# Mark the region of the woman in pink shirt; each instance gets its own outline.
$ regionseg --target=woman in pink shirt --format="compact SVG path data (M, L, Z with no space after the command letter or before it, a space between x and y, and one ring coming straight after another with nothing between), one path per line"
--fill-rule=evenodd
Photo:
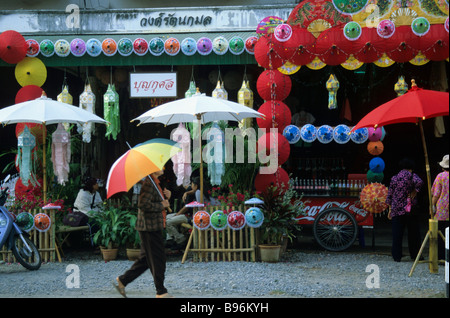
M438 228L445 236L445 228L449 226L449 159L449 155L445 155L442 160L439 164L442 168L443 172L439 173L434 181L431 191L432 193L432 203L433 209L430 213L432 218L435 217L438 221ZM438 239L438 259L444 259L445 255L445 248L443 240Z

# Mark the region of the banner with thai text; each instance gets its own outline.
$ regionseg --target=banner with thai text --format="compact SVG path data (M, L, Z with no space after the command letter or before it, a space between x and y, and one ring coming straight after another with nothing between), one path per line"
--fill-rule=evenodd
M130 73L130 98L144 98L167 97L177 97L177 73L172 72L170 73Z

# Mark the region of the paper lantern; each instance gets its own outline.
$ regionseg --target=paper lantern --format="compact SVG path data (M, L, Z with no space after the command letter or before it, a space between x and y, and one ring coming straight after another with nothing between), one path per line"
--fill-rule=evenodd
M266 69L276 69L282 66L284 62L283 58L278 51L282 51L283 47L280 45L276 45L272 39L272 35L268 36L264 36L259 39L255 46L255 50L254 54L256 60L260 66Z
M110 124L106 126L106 131L105 136L108 140L112 137L115 141L117 138L117 136L120 131L120 119L119 100L119 96L115 90L114 85L108 84L108 88L103 97L104 103L104 119L110 123Z
M72 96L69 92L68 87L68 85L64 85L63 88L62 92L57 96L57 101L65 103L72 105L73 101L73 97Z
M339 81L335 78L334 74L331 74L327 82L326 83L326 87L329 93L328 104L328 108L331 109L336 109L337 107L337 92L340 86Z
M241 88L238 92L238 103L240 104L248 107L253 108L254 99L254 95L252 90L249 87L249 82L244 80L242 84ZM239 129L244 130L251 127L252 125L252 118L246 118L239 122Z
M257 90L262 99L266 101L273 100L282 100L286 99L289 95L292 87L292 82L289 76L283 74L277 70L265 70L259 75L257 82Z
M262 193L266 192L269 187L274 186L281 190L279 191L284 193L289 185L289 176L287 172L283 168L279 167L275 173L271 174L264 174L258 173L255 178L254 184L256 191L262 192Z
M228 226L233 230L238 230L242 229L245 225L246 223L246 219L243 213L239 211L232 211L232 212L228 214L227 218Z
M257 144L258 154L263 153L267 156L274 155L276 152L278 155L277 159L278 161L278 165L282 165L288 160L290 153L290 145L286 138L282 134L269 132L261 136L258 140Z
M157 37L159 38L154 38L149 41L149 50L151 54L155 56L159 56L163 54L164 52L164 47L165 43L164 42L161 38Z
M91 113L95 114L95 108L96 96L92 91L89 83L85 85L85 89L79 97L79 107ZM82 125L78 124L78 133L81 133L83 142L89 143L91 140L91 136L94 130L94 125L91 123L85 123Z
M33 185L36 183L33 172L35 168L34 161L32 157L32 153L33 149L36 145L36 139L31 133L26 125L23 131L18 137L18 141L17 143L18 149L18 153L16 161L18 164L20 172L20 177L24 185L28 186L30 180Z
M197 90L196 89L196 85L195 81L191 80L189 84L189 88L188 89L185 93L185 98L191 97L196 94Z
M102 44L98 39L92 38L87 41L86 42L86 51L90 56L95 57L99 56L102 52ZM42 52L42 47L41 50Z
M221 82L218 79L216 87L213 91L212 94L213 99L214 98L226 100L228 99L228 94L224 87L223 82Z
M171 133L170 139L176 142L181 149L181 152L176 153L171 159L173 163L173 171L176 177L176 184L179 186L184 185L182 186L188 187L190 184L190 177L192 172L191 161L191 136L189 132L185 127L183 123L179 123L178 127L174 130Z
M53 164L53 170L59 184L64 185L68 181L68 177L70 168L69 165L71 157L71 146L70 133L64 129L62 123L59 123L56 130L52 135L52 155L51 159Z
M133 50L133 42L128 38L121 38L117 43L117 45L118 51L121 56L129 56L132 54Z
M273 128L277 128L281 131L292 122L292 115L290 110L288 106L284 103L280 101L275 100L271 100L264 103L257 111L265 115L265 117L256 119L259 128L266 129Z
M42 144L43 142L44 129L46 129L46 126L41 124L35 123L18 123L17 122L15 131L16 137L17 137L24 132L25 127L27 127L32 135L36 138L36 143L38 144Z

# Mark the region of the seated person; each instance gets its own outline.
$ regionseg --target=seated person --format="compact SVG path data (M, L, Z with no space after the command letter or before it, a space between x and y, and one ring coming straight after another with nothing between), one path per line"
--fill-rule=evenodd
M101 211L103 202L100 195L98 191L99 187L96 179L91 177L88 177L84 182L83 188L79 192L74 203L74 207L73 212L83 214L83 219L78 226L86 225L89 220L89 212L96 211Z

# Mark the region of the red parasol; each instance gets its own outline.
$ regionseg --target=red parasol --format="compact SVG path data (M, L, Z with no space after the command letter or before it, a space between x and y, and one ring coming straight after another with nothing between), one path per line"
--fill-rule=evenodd
M378 35L376 28L369 28L365 27L367 28L363 28L362 33L359 39L355 41L355 46L357 46L357 50L353 53L355 58L360 61L366 63L371 63L377 60L381 57L383 53L385 48L383 43L385 40Z
M283 47L284 47L286 51L284 55L292 64L297 65L305 65L311 62L314 58L314 45L316 40L314 36L306 29L297 27L293 27L293 33L291 38L287 41L283 43Z
M428 192L430 211L432 207L431 198L431 180L429 163L427 150L422 121L426 119L441 116L449 116L449 93L422 89L417 87L414 80L412 80L412 88L406 93L378 107L372 111L363 118L353 127L352 131L365 127L381 127L389 124L402 123L418 123L420 128L421 135L425 158L428 186Z
M379 183L370 183L364 187L360 194L360 200L361 204L365 210L371 213L380 213L384 211L388 206L385 202L387 197L388 191L387 187Z
M403 63L407 62L414 58L417 55L418 51L417 47L420 42L420 37L414 34L411 30L411 26L400 26L396 28L395 33L389 38L384 40L385 49L387 56L396 62Z
M270 156L270 155L275 153L275 146L278 153L278 165L282 165L288 160L290 153L290 145L286 138L282 134L269 132L263 135L259 138L257 143L258 153L264 152L266 156ZM277 142L274 142L275 138L277 138Z
M36 85L26 85L20 89L16 95L15 99L15 103L17 104L23 102L32 100L41 97L44 90L40 87Z
M278 128L280 132L288 125L292 122L292 114L288 106L284 103L280 101L275 100L271 100L264 103L257 111L265 115L265 118L256 118L259 128L263 129Z
M0 34L0 58L6 62L10 64L16 64L26 57L28 46L26 41L23 36L19 33L13 30L7 30Z
M315 52L319 58L321 60L328 65L338 65L344 63L347 59L350 54L346 52L351 52L354 47L354 44L343 36L343 26L337 26L328 29L322 32L317 39L315 47Z
M289 176L287 172L282 168L280 166L274 174L264 174L258 173L255 178L254 185L256 190L265 193L270 186L274 186L278 188L282 188L284 189L283 193L288 188L289 184Z
M255 58L259 65L267 69L276 69L282 66L284 62L282 55L280 55L280 52L283 52L283 48L279 42L273 40L272 35L263 36L259 39L255 46L254 53Z
M425 56L430 60L435 61L439 61L447 59L449 56L449 34L443 25L438 24L430 26L430 31L422 37L419 45L418 49L420 49Z

